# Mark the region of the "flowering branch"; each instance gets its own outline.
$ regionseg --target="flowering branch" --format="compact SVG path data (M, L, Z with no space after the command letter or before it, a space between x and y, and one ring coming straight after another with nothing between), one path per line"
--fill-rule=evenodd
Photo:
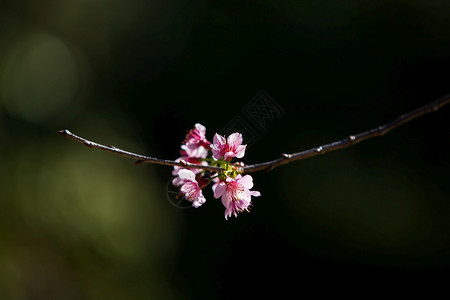
M271 170L277 167L291 162L308 158L318 155L345 148L361 142L368 139L382 136L388 132L404 124L425 114L436 111L445 105L450 104L450 93L439 99L403 115L388 123L367 131L355 135L351 135L341 140L303 151L291 154L282 154L281 158L266 162L243 166L243 173L257 172L263 170ZM57 132L65 137L79 142L89 147L111 152L118 155L134 159L136 160L135 164L150 163L171 166L176 166L186 168L193 168L214 171L219 171L223 168L211 166L190 163L183 160L175 161L155 158L134 153L120 149L114 146L107 146L96 143L75 135L68 130L61 130Z
M192 202L192 206L198 208L206 202L203 192L204 188L212 183L214 198L221 198L221 202L225 207L225 218L248 210L252 205L252 197L261 197L261 192L253 190L253 178L249 175L242 176L241 174L266 170L271 170L280 165L326 153L336 150L346 148L371 138L382 136L388 132L408 122L425 114L436 111L443 106L450 103L450 94L403 115L390 122L367 131L355 135L351 135L339 141L291 154L282 154L281 158L259 164L247 165L241 162L230 162L235 158L241 159L245 154L246 145L242 145L243 139L241 134L236 132L226 138L216 133L212 143L206 139L206 128L199 123L195 124L195 128L189 131L180 149L180 157L174 161L155 158L129 152L113 146L106 146L85 139L74 134L67 130L57 131L63 136L81 143L89 147L106 151L136 160L135 164L151 163L171 166L175 167L172 172L173 177L172 184L180 189L178 196Z

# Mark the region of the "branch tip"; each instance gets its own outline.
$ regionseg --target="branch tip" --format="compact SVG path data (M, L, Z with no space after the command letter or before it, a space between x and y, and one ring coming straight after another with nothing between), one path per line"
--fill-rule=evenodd
M65 137L71 134L70 131L69 131L66 129L62 130L57 131L57 133Z

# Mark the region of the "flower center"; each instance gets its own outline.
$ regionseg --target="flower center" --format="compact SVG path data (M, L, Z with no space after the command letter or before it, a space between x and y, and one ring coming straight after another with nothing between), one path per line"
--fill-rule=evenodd
M232 195L232 201L237 202L238 202L245 198L245 193L243 189L236 189Z

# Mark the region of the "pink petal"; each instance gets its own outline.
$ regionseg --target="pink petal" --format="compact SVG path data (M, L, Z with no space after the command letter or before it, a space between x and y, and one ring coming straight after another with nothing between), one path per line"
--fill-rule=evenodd
M248 189L251 189L253 186L253 179L251 175L246 175L236 181L243 186Z
M251 192L248 190L244 190L244 192L242 193L240 193L239 198L240 201L239 202L240 206L244 206L245 203L245 207L244 208L248 207L248 206L251 202Z
M241 158L245 155L246 145L242 145L238 147L236 151L236 156L237 158Z
M231 217L233 209L232 211L232 208L226 208L225 213L225 218L227 221L229 217Z
M222 159L222 156L220 150L217 150L212 147L211 146L212 154L214 159L218 160Z
M213 138L213 142L214 146L219 147L221 145L226 144L226 141L224 137L216 133Z
M206 130L205 126L201 125L203 124L197 123L195 124L195 128L199 131L202 136L205 136Z
M261 195L259 191L258 191L250 191L250 195L256 197L262 196Z
M190 198L192 193L195 192L196 188L195 183L191 182L186 182L181 186L180 190L184 195L185 193L185 197L189 199Z
M180 186L184 184L185 182L185 181L177 176L178 177L176 177L172 180L172 184L175 186Z
M194 145L190 145L185 149L184 149L187 153L189 157L196 158L206 158L208 154L208 150L202 146Z
M195 182L196 182L195 178L195 174L191 171L186 169L181 169L180 171L179 169L178 176L182 179L189 180Z
M206 200L202 193L200 191L200 194L197 199L193 201L193 205L196 209L197 208L206 202Z
M242 144L242 134L238 133L233 133L228 137L227 141L229 145L238 145Z
M215 194L216 187L218 186L218 183L214 183L216 184L213 184L211 188L212 188L213 194Z
M232 200L230 193L224 193L221 199L222 203L226 208L227 210L231 208L232 208L233 203Z
M226 184L222 182L219 182L215 187L214 192L214 196L216 199L222 196L223 196L226 191Z

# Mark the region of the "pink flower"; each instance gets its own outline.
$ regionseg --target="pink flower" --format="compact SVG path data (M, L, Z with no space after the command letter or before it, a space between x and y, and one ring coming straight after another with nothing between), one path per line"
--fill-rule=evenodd
M243 176L239 175L233 179L229 177L225 180L213 185L214 197L217 198L221 197L221 200L226 209L225 212L225 218L227 219L233 214L236 218L238 213L244 210L248 211L249 206L251 206L251 196L257 197L260 196L260 192L256 191L249 191L253 186L253 180L251 176L247 175Z
M185 144L181 148L185 151L189 157L206 158L208 154L208 150L211 144L206 138L206 129L202 124L196 123L194 129L190 130L186 137Z
M186 152L185 151L181 151L182 156L181 157L176 159L175 161L177 162L184 161L190 163L206 166L208 165L208 162L204 161L200 161L198 158L192 157L187 156ZM173 179L172 184L175 186L181 186L184 182L185 181L178 176L180 169L183 169L183 167L174 166L174 170L172 171L172 175L177 176ZM190 168L192 169L188 169L195 174L197 174L204 170L200 169L196 169Z
M191 171L186 169L181 169L178 173L180 179L184 180L184 182L180 189L180 190L184 195L187 200L193 202L193 206L197 208L203 204L206 200L198 183L195 178L195 174Z
M246 145L242 145L242 134L238 133L234 133L229 136L226 141L223 136L216 133L213 139L213 143L211 146L212 153L214 158L219 160L221 159L230 160L234 157L241 158L243 157L245 153Z

